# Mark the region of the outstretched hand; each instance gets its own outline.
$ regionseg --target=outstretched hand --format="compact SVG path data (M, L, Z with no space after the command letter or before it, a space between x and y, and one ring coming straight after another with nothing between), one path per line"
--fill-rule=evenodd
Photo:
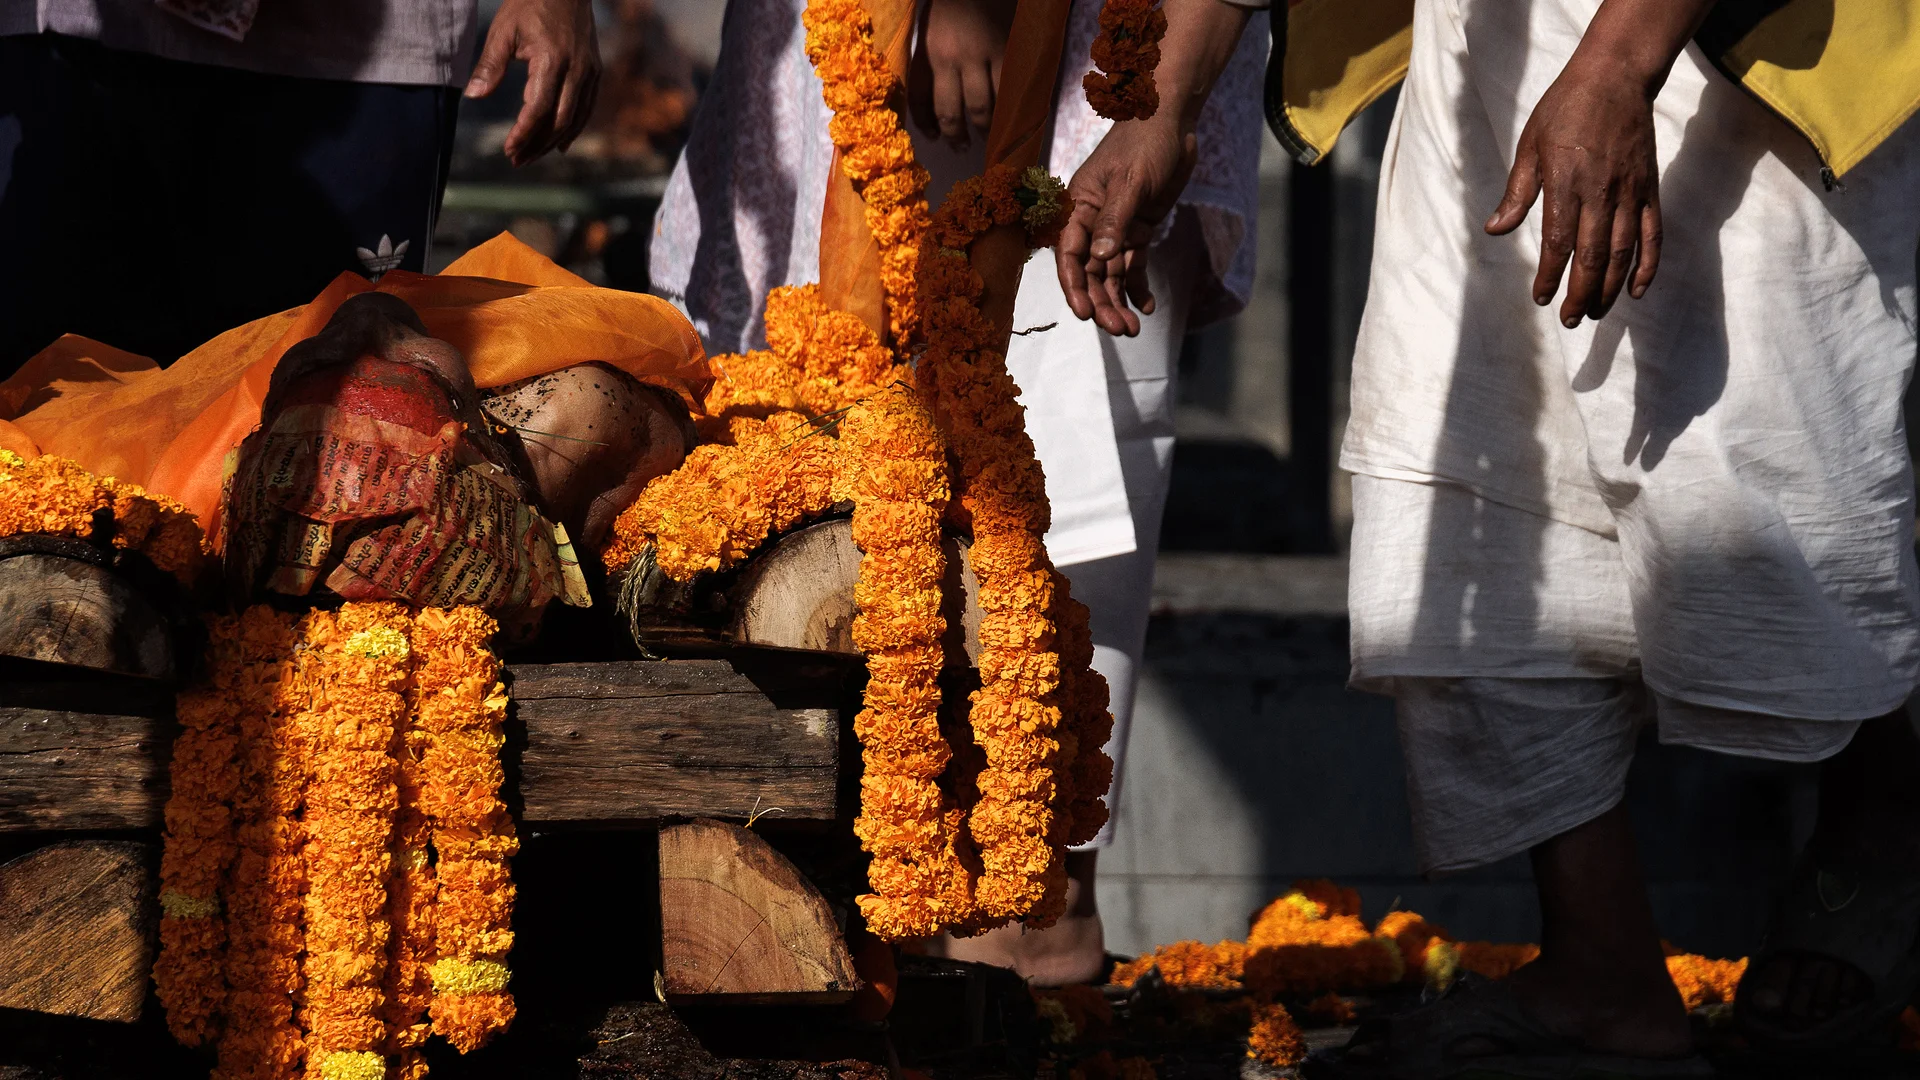
M597 92L601 68L591 0L504 0L493 20L480 58L464 92L467 98L487 97L499 87L511 59L525 61L528 69L522 107L505 141L504 152L513 165L524 165L555 149L566 150L588 121Z
M1147 283L1145 249L1164 216L1172 210L1193 169L1196 156L1196 137L1173 121L1157 118L1115 124L1067 185L1075 207L1062 230L1056 256L1058 276L1070 308L1080 320L1091 318L1106 332L1120 336L1135 336L1140 330L1140 314L1152 315L1156 303Z

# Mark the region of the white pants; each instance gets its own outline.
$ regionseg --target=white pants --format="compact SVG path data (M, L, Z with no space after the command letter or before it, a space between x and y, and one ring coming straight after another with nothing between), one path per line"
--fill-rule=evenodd
M1022 392L1029 432L1046 475L1054 522L1046 543L1071 583L1073 596L1089 606L1095 668L1108 680L1114 729L1106 750L1114 762L1114 780L1106 801L1110 809L1118 808L1126 747L1149 612L1160 524L1168 489L1174 441L1173 416L1175 371L1186 328L1191 289L1183 287L1205 256L1199 229L1189 210L1182 210L1165 238L1148 252L1148 278L1158 303L1137 337L1120 339L1074 319L1057 281L1052 251L1039 251L1026 268L1015 312L1016 329L1054 324L1054 329L1014 338L1007 364ZM1099 834L1080 850L1099 849L1111 843L1116 819L1111 815ZM1095 461L1096 453L1111 455L1110 466Z
M1487 500L1455 484L1410 482L1354 476L1355 523L1350 592L1354 686L1395 697L1418 860L1423 873L1459 870L1499 860L1596 817L1619 802L1640 727L1656 721L1661 742L1780 761L1819 761L1845 748L1862 720L1811 720L1692 704L1647 688L1634 654L1633 612L1617 540ZM1445 547L1431 543L1434 534L1453 538Z

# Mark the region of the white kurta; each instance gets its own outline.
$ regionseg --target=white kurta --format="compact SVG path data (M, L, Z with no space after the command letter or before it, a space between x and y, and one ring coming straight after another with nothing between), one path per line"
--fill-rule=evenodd
M1354 674L1360 681L1408 676L1614 676L1635 671L1656 694L1691 705L1811 720L1861 720L1898 707L1920 679L1920 596L1913 553L1913 486L1900 407L1915 355L1915 253L1920 234L1920 124L1910 123L1829 192L1812 147L1688 49L1655 104L1666 240L1660 274L1644 300L1622 299L1606 320L1569 331L1529 298L1541 215L1509 238L1483 235L1524 123L1579 41L1600 0L1418 0L1411 67L1384 162L1370 296L1355 359L1352 414L1342 462L1349 471L1387 480L1454 484L1516 514L1435 513L1415 536L1401 523L1356 520L1353 603ZM1555 554L1575 545L1560 524L1597 539L1614 572L1583 575Z

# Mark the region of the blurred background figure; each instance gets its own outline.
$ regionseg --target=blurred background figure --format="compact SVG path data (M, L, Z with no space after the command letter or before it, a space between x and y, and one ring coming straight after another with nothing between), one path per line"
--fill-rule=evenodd
M590 0L509 0L499 5L475 62L481 12L468 0L0 0L0 374L9 373L64 332L78 333L166 364L226 328L309 300L339 273L424 269L449 168L461 95L486 98L524 64L515 117L499 148L515 166L569 145L591 115L601 67Z

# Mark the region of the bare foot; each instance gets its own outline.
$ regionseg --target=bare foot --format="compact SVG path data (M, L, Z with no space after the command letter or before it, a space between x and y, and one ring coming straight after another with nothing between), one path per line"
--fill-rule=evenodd
M1053 927L1036 931L1015 923L971 938L944 936L927 941L928 954L1011 969L1034 985L1049 987L1093 982L1100 977L1105 961L1103 926L1094 899L1096 852L1069 852L1066 864L1069 878L1066 913Z
M1542 906L1542 957L1510 976L1518 1003L1552 1032L1595 1052L1642 1058L1673 1058L1692 1052L1691 1032L1683 1001L1667 971L1640 870L1630 823L1623 807L1617 805L1603 815L1533 848L1533 871Z
M1822 874L1818 884L1823 902L1842 907L1857 884L1846 872L1855 869L1869 876L1909 876L1920 872L1920 744L1905 708L1863 724L1848 747L1823 764L1818 824L1808 847L1818 866L1839 870ZM1850 964L1817 954L1782 951L1752 969L1746 977L1749 985L1741 1004L1749 1021L1779 1032L1801 1032L1872 1000L1876 990L1869 978Z
M1693 1051L1693 1040L1684 1004L1662 965L1657 978L1629 979L1594 978L1591 974L1572 971L1543 957L1508 976L1520 1005L1551 1032L1593 1051L1620 1056L1653 1059L1683 1057Z

